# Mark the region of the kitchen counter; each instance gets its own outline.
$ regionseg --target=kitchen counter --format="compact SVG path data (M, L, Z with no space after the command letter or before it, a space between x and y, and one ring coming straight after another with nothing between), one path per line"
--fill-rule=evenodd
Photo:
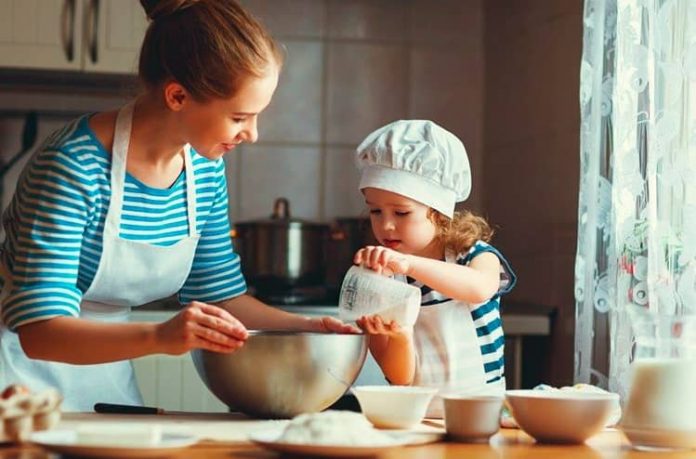
M545 445L537 444L527 435L517 429L503 429L487 444L472 444L448 442L444 441L427 445L397 448L384 453L380 458L407 458L420 459L465 457L471 459L490 459L553 458L640 459L654 458L667 459L693 458L695 453L687 451L665 452L640 452L632 449L621 432L609 428L591 438L585 445ZM128 421L167 423L182 424L189 432L200 435L201 429L205 432L229 430L235 425L244 425L247 432L255 430L249 426L257 425L261 428L267 428L269 424L278 421L254 421L237 414L219 415L210 415L176 414L153 416L102 415L90 413L72 414L65 414L59 428L69 428L77 422ZM273 453L242 440L230 441L204 441L171 457L188 458L263 458L278 457ZM0 458L22 457L35 459L56 457L35 446L30 445L18 446L0 446ZM442 421L425 421L434 426L442 427Z

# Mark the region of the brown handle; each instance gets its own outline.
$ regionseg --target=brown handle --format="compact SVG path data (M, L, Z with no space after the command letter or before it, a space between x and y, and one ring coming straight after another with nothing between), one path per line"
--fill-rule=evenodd
M273 210L272 219L281 219L285 220L290 218L290 206L289 202L287 198L281 197L282 198L277 198L274 202Z
M98 59L98 28L99 6L99 0L90 0L88 6L86 26L87 26L88 30L86 34L89 37L88 52L91 62L96 64Z
M72 62L74 58L74 46L75 24L75 0L64 0L61 16L61 38L65 55L68 62Z
M160 408L152 407L106 403L96 403L94 406L94 411L98 413L119 414L164 414L164 410Z
M333 241L341 241L346 240L348 235L347 234L343 229L337 226L332 226L329 230L329 239Z

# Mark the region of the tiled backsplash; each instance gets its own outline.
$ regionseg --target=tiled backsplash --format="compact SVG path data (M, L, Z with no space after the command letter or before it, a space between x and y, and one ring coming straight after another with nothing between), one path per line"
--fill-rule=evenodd
M286 49L286 61L279 86L272 103L260 118L260 138L257 144L243 146L227 156L231 215L233 222L269 216L274 198L284 196L290 200L294 217L326 221L338 216L358 216L365 206L357 189L358 176L353 163L353 150L369 132L390 121L405 118L430 118L458 135L467 147L473 167L474 191L466 205L480 211L483 189L482 151L483 87L483 17L481 0L243 0L244 4L259 16ZM41 108L52 112L69 111L71 115L118 106L124 99L114 96L73 95L62 92L40 94L13 90L9 93L0 91L0 106ZM0 118L0 155L6 160L19 146L21 124L19 118ZM57 118L41 116L41 136L64 121ZM18 171L12 171L5 184L6 200L14 185Z

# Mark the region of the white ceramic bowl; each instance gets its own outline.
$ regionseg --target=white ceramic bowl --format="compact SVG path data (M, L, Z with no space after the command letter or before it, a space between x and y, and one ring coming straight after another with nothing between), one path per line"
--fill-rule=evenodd
M604 428L606 423L618 401L618 394L585 393L573 391L511 390L506 392L506 399L512 413L520 428L540 442L553 443L581 443Z
M466 396L448 395L443 397L445 426L448 438L455 441L470 442L486 442L500 429L500 418L504 400L503 396Z
M352 390L360 405L362 412L375 427L397 429L409 428L421 422L425 415L428 406L432 398L437 392L436 388L409 386L356 386Z

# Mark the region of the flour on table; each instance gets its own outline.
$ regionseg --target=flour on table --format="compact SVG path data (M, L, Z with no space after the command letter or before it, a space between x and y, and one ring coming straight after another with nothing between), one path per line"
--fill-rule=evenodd
M319 413L302 414L292 419L284 430L282 435L277 441L285 443L330 445L343 446L384 446L396 444L396 440L387 434L375 429L372 425L362 414L348 411L338 411L331 410Z

